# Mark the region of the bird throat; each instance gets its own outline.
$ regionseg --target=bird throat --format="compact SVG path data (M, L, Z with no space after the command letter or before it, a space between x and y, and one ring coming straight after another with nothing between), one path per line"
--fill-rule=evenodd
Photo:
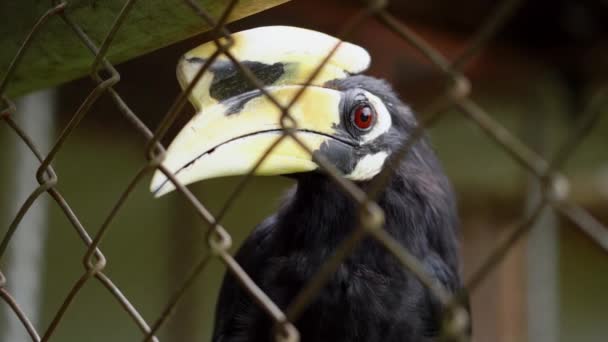
M334 181L327 176L317 173L301 174L297 177L298 183L295 190L291 192L285 206L279 212L279 222L282 222L280 229L281 239L286 242L288 250L315 248L322 246L330 253L359 226L358 204Z

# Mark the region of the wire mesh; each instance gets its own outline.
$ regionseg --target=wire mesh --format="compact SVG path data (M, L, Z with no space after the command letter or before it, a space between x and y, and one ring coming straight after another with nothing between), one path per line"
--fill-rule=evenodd
M602 248L608 251L608 230L584 209L568 198L568 181L558 170L573 153L576 147L590 132L600 113L601 104L608 100L608 88L602 88L584 111L579 126L574 129L553 160L545 160L494 119L469 97L470 83L461 68L486 45L524 1L508 0L500 2L473 36L464 51L452 61L386 10L386 1L368 1L343 27L338 37L345 40L366 20L377 19L427 58L445 77L447 87L420 116L419 126L392 156L367 192L348 180L328 161L314 154L315 160L331 179L359 204L360 212L359 226L340 245L285 310L281 310L246 273L229 252L231 236L221 223L266 156L286 137L290 137L313 156L312 151L294 134L297 124L290 114L290 109L338 47L339 42L318 66L305 84L288 105L284 106L268 92L254 74L229 51L232 41L226 22L238 1L230 0L217 20L193 0L184 1L201 18L202 24L211 26L217 50L205 63L191 82L174 101L156 130L149 129L114 88L121 76L105 56L122 24L127 19L136 0L127 0L99 47L66 12L68 1L56 1L31 29L16 54L0 85L2 108L1 119L27 146L40 163L36 176L39 185L24 202L2 238L0 249L1 260L23 217L41 195L47 192L67 218L87 249L83 259L84 270L55 314L49 326L42 330L32 324L6 287L7 280L0 270L0 296L23 325L32 341L47 341L52 337L67 311L86 283L94 279L102 284L142 332L142 341L158 341L157 334L186 292L213 258L219 259L252 298L274 321L276 339L283 341L297 341L299 333L293 324L324 287L329 278L365 237L375 239L425 285L445 305L443 335L449 340L465 340L469 318L461 300L467 293L451 294L428 275L419 261L383 228L383 211L375 201L387 183L397 163L404 158L425 129L439 122L449 109L455 109L479 128L518 164L537 178L542 185L542 198L535 208L527 213L511 228L508 236L484 261L465 283L467 292L473 292L519 240L533 227L543 209L549 206L571 221ZM223 54L282 112L283 134L266 152L251 171L243 178L215 217L170 171L162 166L165 150L160 141L182 111L193 88L214 60ZM152 324L148 323L104 271L107 263L99 244L108 233L113 220L125 205L134 189L144 177L158 168L195 209L201 221L207 224L208 252L202 256ZM96 234L91 235L56 187L58 176L51 165L58 153L90 109L103 94L109 95L118 109L132 126L133 131L140 133L147 141L145 152L148 161L136 174L114 205ZM90 76L96 85L73 115L49 153L42 154L30 137L13 119L17 112L15 105L4 94L13 73L38 34L49 20L61 20L91 53Z

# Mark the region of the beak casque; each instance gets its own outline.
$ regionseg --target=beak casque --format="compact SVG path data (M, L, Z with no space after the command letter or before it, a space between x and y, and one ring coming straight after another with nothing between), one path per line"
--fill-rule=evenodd
M168 147L163 166L173 173L176 179L185 185L201 180L217 177L244 174L250 171L259 160L282 134L281 111L265 96L251 85L234 64L222 54L211 65L193 89L190 98L198 112L182 129ZM264 83L266 91L282 105L287 105L301 89L314 70L340 41L333 37L311 30L282 26L271 26L253 29L233 34L234 44L229 50L232 55L252 70L257 77ZM328 81L344 78L352 74L361 72L369 66L370 58L365 49L343 41L329 61L289 111L297 124L296 135L310 150L315 151L326 141L339 138L335 136L335 128L341 121L341 92L323 87ZM311 171L317 168L310 154L290 137L285 137L267 156L256 171L255 175L276 175ZM186 88L205 62L215 52L215 42L209 42L186 53L178 63L177 74L182 88ZM151 189L157 197L176 189L159 169L152 178Z

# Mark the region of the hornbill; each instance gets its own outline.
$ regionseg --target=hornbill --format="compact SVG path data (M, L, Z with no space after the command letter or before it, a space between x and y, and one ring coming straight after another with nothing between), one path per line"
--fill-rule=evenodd
M287 175L298 181L278 211L258 225L237 252L236 260L256 283L280 308L285 309L335 249L358 225L357 205L315 162L322 156L365 191L390 156L418 126L411 109L401 102L387 82L360 74L370 65L370 56L363 48L343 41L289 112L296 122L295 134L314 154L310 154L290 137L283 138L255 171L255 175ZM374 239L364 240L339 268L317 297L295 322L303 341L435 341L439 333L443 308L431 292ZM177 135L168 148L163 164L183 185L215 177L246 174L283 133L280 109L247 79L244 71L223 55L211 63L191 93L190 99L198 112ZM397 166L388 186L377 200L385 215L384 228L421 262L434 281L453 293L460 289L456 204L451 187L427 141L421 138ZM267 92L283 105L287 105L339 40L323 33L295 27L272 26L252 29L233 34L230 52L263 83ZM228 272L224 279L217 306L213 342L273 341L273 322L240 287L233 275ZM177 75L182 87L186 87L217 48L212 41L187 52L179 61ZM171 191L175 186L158 170L152 180L151 189L157 197Z

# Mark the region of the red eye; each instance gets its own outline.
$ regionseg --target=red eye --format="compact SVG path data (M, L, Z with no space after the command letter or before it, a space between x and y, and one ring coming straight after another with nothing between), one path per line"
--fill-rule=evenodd
M367 130L371 127L375 120L376 112L367 104L360 104L356 106L353 112L352 121L356 127L362 130Z

